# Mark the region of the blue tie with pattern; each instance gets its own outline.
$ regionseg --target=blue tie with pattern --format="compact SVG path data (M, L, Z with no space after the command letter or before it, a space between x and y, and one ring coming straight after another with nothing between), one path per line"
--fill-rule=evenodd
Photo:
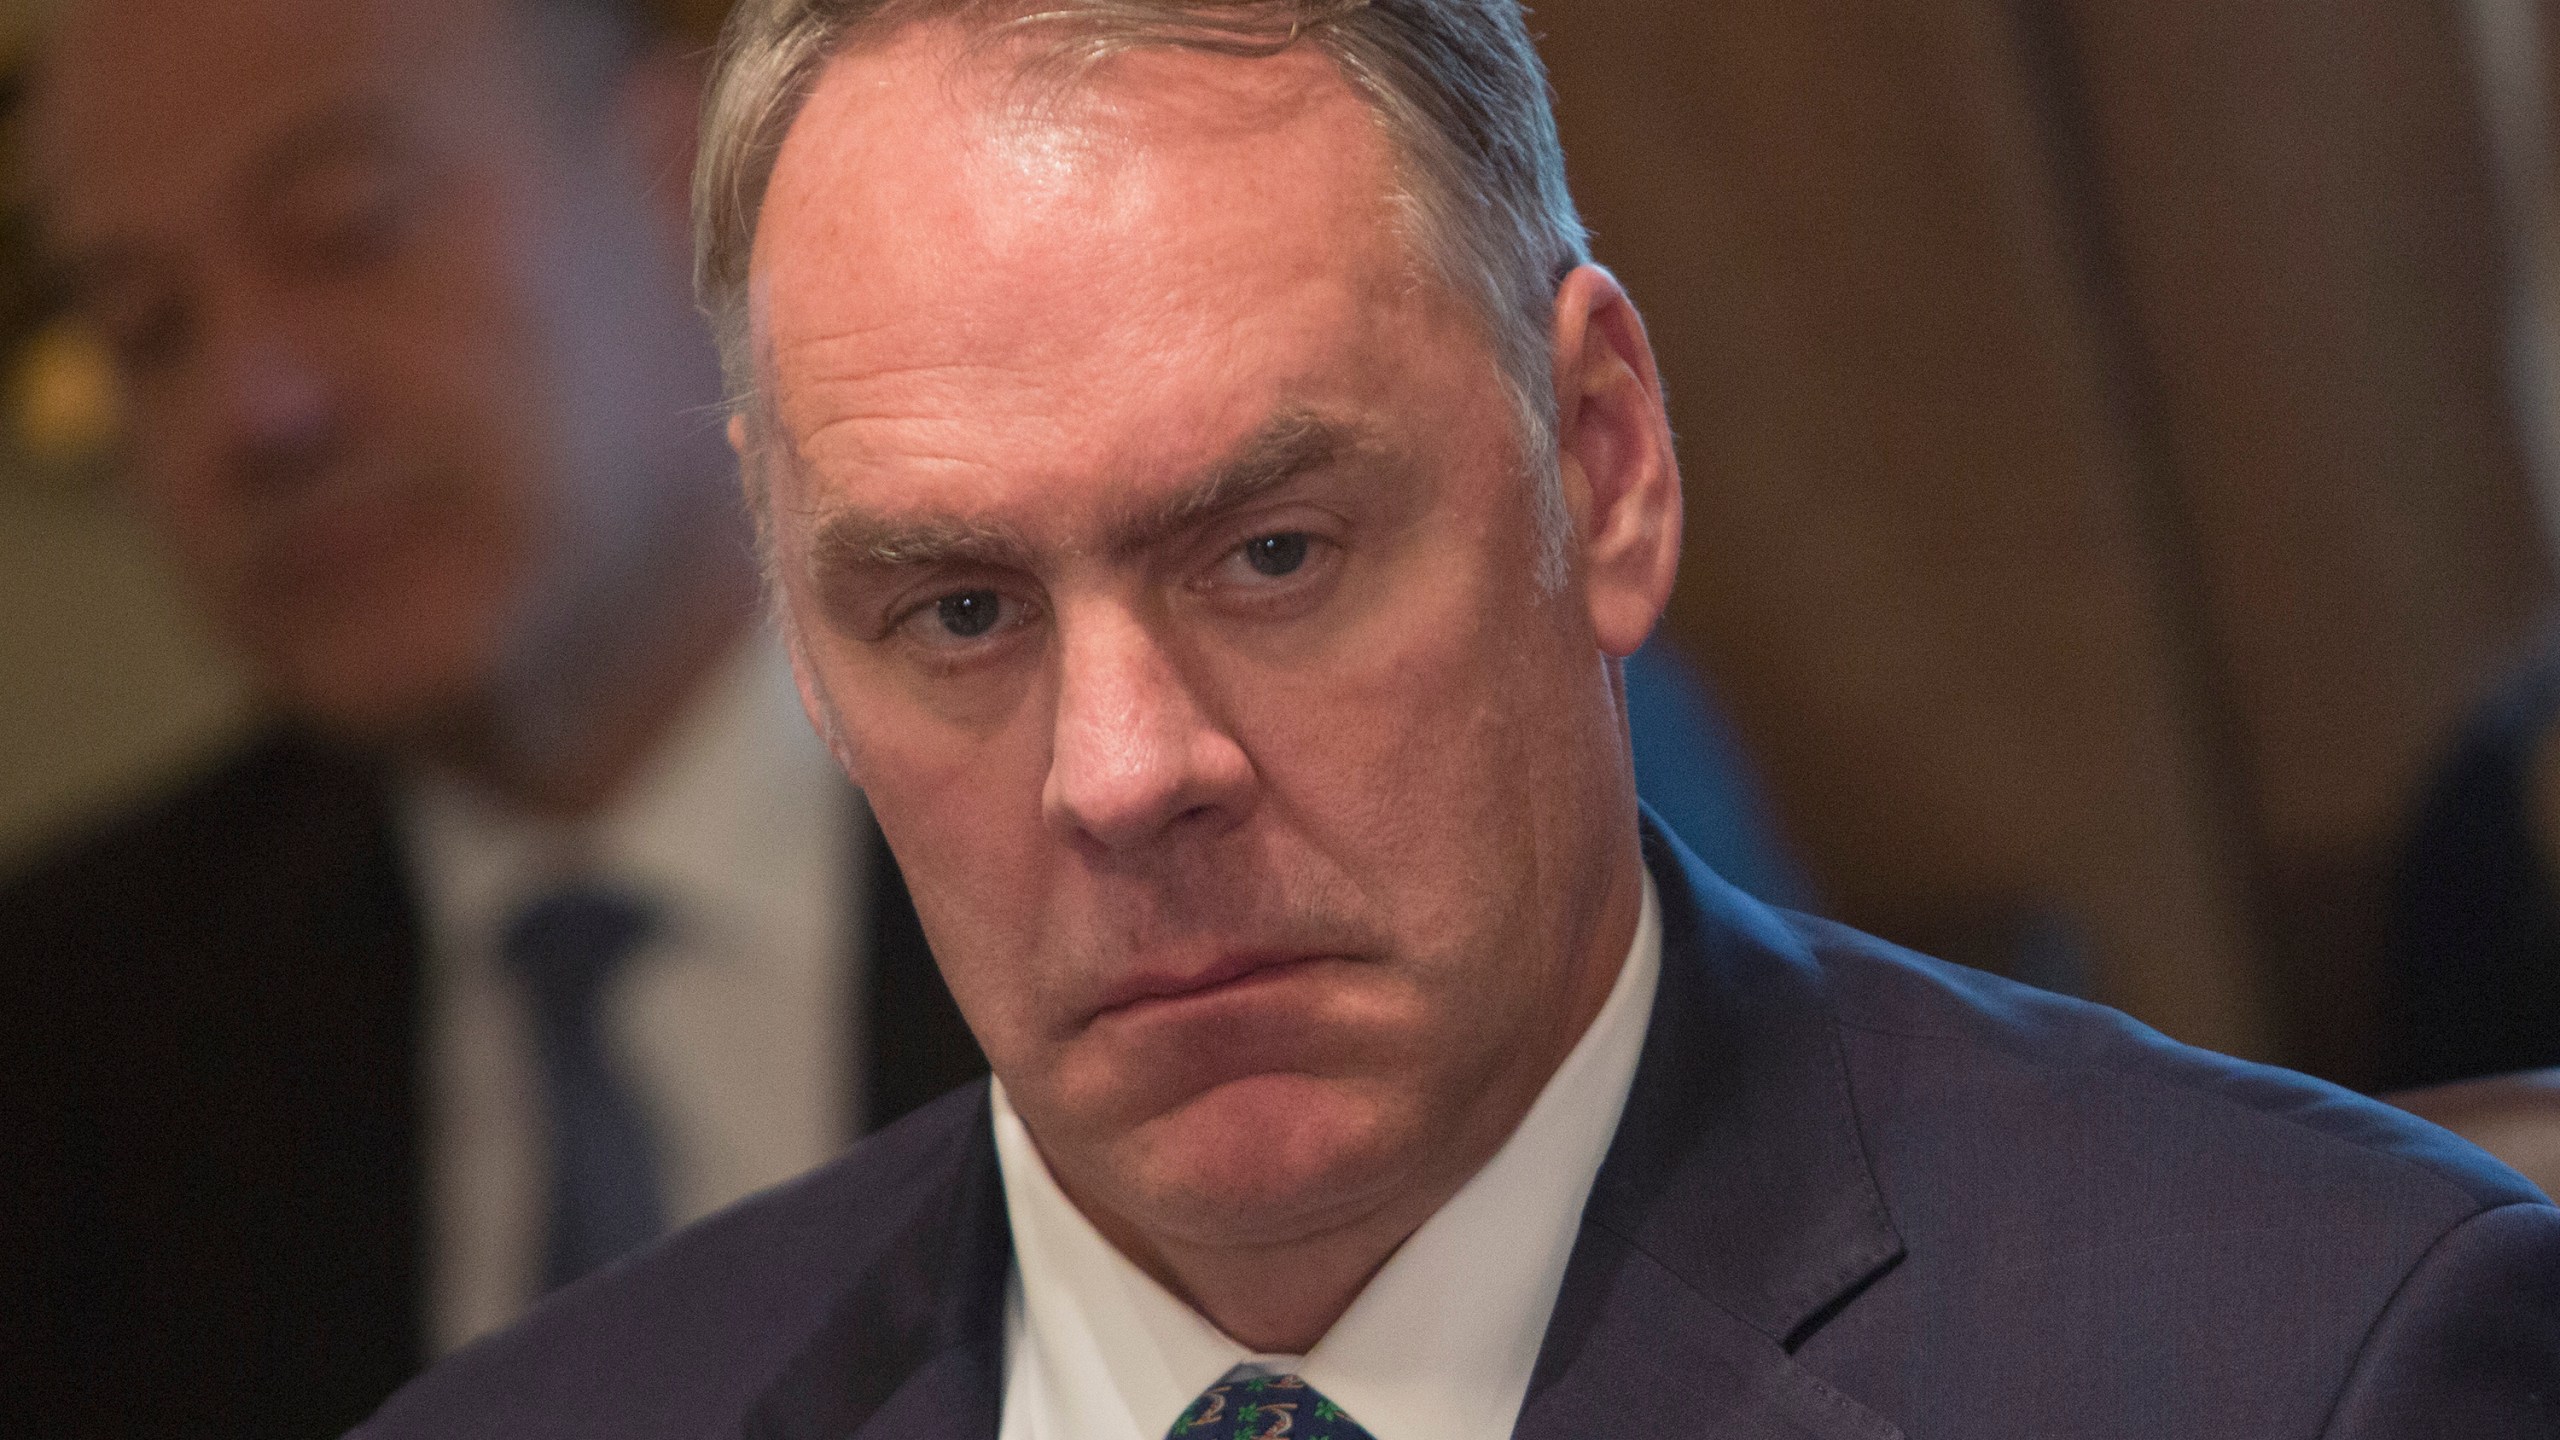
M1203 1393L1168 1432L1167 1440L1374 1440L1371 1434L1320 1393L1292 1374L1223 1380Z
M600 1009L610 981L656 925L647 902L621 891L582 882L545 895L526 907L508 928L501 944L506 965L524 987L535 1029L548 1120L551 1181L542 1280L545 1291L569 1282L657 1236L665 1229L654 1143L637 1099L614 1071L602 1033Z

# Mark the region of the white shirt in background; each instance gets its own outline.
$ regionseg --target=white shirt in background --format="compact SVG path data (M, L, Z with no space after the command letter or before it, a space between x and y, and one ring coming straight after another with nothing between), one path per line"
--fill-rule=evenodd
M1612 1139L1641 1054L1660 969L1659 900L1648 874L1637 933L1605 1005L1497 1155L1395 1252L1336 1324L1305 1357L1254 1354L1231 1340L1114 1249L1061 1191L999 1083L991 1100L1015 1256L1005 1307L1005 1385L999 1440L1162 1440L1196 1397L1236 1369L1299 1375L1379 1440L1478 1440L1512 1433L1577 1233L1585 1200Z
M656 905L663 927L632 959L607 1000L607 1034L654 1124L671 1224L695 1218L827 1160L846 1144L861 1069L851 1007L862 979L851 938L864 932L860 803L804 720L780 646L761 631L711 681L634 783L603 813L570 827L505 813L450 780L413 778L401 817L426 931L427 1337L439 1353L510 1322L534 1296L543 1248L549 1176L530 1018L498 955L502 934L523 906L574 876L626 886Z

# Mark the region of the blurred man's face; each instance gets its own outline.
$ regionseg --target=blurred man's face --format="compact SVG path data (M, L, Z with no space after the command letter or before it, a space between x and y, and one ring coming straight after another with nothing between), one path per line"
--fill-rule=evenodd
M535 668L613 604L614 577L645 569L681 501L650 477L667 469L676 410L706 398L645 357L669 351L638 291L664 283L648 221L593 174L490 0L108 0L75 12L45 71L34 132L50 234L119 363L134 420L135 466L150 515L217 624L278 701L331 727L366 736L396 733L480 702L509 667Z
M1372 119L1325 62L1304 52L1258 63L1141 52L1055 124L1000 118L936 30L837 61L788 136L754 253L758 335L782 440L772 472L777 567L808 690L900 857L955 995L1059 1177L1097 1219L1210 1244L1286 1240L1321 1231L1414 1188L1452 1184L1490 1153L1605 994L1626 938L1597 943L1604 859L1632 845L1612 682L1578 583L1546 596L1532 582L1536 535L1510 408L1484 339L1394 232L1389 158Z

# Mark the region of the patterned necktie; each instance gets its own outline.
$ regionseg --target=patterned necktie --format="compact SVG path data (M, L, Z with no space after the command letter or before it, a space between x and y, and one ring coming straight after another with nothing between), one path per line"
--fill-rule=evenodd
M1305 1440L1374 1440L1371 1434L1325 1397L1294 1375L1229 1379L1211 1387L1196 1399L1168 1433L1167 1440Z
M639 1103L614 1071L602 1033L601 1005L611 980L656 925L648 904L626 893L592 884L573 884L535 900L510 924L501 943L506 966L523 986L534 1023L549 1128L551 1180L542 1280L545 1291L567 1283L655 1237L665 1229L654 1144Z

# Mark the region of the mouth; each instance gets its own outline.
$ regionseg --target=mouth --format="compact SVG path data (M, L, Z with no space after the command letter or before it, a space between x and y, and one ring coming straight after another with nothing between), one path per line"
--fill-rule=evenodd
M1106 993L1095 1011L1095 1019L1137 1014L1178 1003L1241 993L1262 984L1280 980L1330 956L1312 954L1261 952L1225 956L1200 969L1151 971L1132 976Z
M253 572L264 589L281 597L315 598L357 587L377 568L404 552L414 542L421 521L432 517L426 490L415 476L403 473L334 474L265 516L253 553Z

